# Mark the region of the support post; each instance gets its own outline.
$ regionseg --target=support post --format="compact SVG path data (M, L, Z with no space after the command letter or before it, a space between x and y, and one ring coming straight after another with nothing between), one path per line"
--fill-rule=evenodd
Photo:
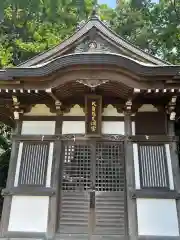
M176 142L172 142L170 143L170 147L171 161L173 174L174 186L175 189L173 189L179 193L180 193L180 169L178 155L177 143ZM171 136L175 136L175 130L174 121L169 120L168 123L168 134ZM176 201L177 211L179 227L179 233L180 231L180 199L179 199L177 200Z
M57 230L57 225L59 213L59 183L60 177L59 173L61 160L61 156L62 142L61 137L58 137L56 141L54 143L54 147L53 162L51 176L52 176L51 181L51 187L55 190L55 194L54 195L50 197L49 204L49 212L47 232L47 239L49 240L54 239L55 234ZM56 123L55 134L59 135L62 134L62 115L63 114L59 113L56 118Z
M19 141L15 140L13 140L12 144L10 160L9 165L8 175L7 179L6 188L9 189L14 187L14 182L16 171L17 158L18 154L19 146ZM0 237L5 237L8 231L8 227L10 214L12 198L12 196L4 196L3 208L2 213L0 231ZM22 121L18 119L17 121L16 119L14 133L16 135L21 134Z
M124 118L125 124L125 133L126 137L125 146L125 156L126 176L127 196L127 207L128 217L128 230L129 238L130 240L134 240L138 239L137 220L137 215L136 200L131 198L131 194L135 189L135 182L134 169L133 150L133 146L132 142L128 140L128 137L132 135L132 126L131 115L130 111L129 111L125 113L125 120Z

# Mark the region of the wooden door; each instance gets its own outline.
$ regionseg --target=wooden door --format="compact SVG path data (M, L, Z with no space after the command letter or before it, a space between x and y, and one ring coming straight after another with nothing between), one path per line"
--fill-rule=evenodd
M60 214L59 225L59 233L64 236L75 235L79 238L87 235L89 240L95 237L113 235L118 237L121 236L125 236L125 181L124 158L124 147L123 142L107 142L91 140L92 141L82 141L78 143L64 143L63 165L62 169L61 194Z

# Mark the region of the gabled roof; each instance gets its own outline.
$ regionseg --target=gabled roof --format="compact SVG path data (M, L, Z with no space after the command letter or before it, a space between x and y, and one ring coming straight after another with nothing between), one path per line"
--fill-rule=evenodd
M55 58L66 54L69 53L68 51L76 47L80 43L94 30L108 43L106 44L110 44L118 49L121 53L123 52L130 57L143 62L155 65L169 65L169 63L147 53L126 40L119 36L110 29L106 24L99 20L99 18L95 16L93 16L78 30L70 37L69 38L58 45L51 49L46 52L42 53L19 65L20 68L24 67L26 68L37 65L37 64L50 61ZM118 53L120 52L115 52Z

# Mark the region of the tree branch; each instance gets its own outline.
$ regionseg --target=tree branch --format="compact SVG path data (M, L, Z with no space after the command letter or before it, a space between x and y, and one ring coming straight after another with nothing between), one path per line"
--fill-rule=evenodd
M177 9L177 4L176 0L171 0L171 4L173 7L175 11L176 15L178 21L180 21L180 17L179 13Z

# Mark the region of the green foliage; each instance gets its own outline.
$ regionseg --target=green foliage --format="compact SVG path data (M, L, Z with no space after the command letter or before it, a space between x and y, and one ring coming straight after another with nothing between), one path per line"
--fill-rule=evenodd
M180 64L180 54L178 50L180 47L180 26L179 22L180 18L180 2L175 0L160 0L160 4L154 4L147 0L132 0L128 2L124 1L116 10L116 16L113 20L113 28L115 31L126 39L132 42L147 52L148 52L163 59L175 64Z
M4 124L2 123L0 123L0 187L1 189L5 187L6 183L7 176L7 172L9 164L9 160L11 151L11 135L12 129Z
M83 1L65 0L5 0L7 1L1 0L0 5L0 9L3 9L0 31L0 67L12 65L16 65L25 60L56 45L73 33L76 27L77 23L83 19L88 17L92 9L93 4L92 0Z
M11 133L12 129L11 128L7 126L2 123L0 123L0 191L4 188L6 187L7 173L8 175L9 162L11 151ZM0 194L0 216L1 216L3 200L3 198Z
M43 52L56 45L73 33L78 23L85 18L86 20L92 11L93 5L98 1L92 0L0 0L0 67L4 67L16 65L39 53ZM154 4L149 0L122 0L116 9L112 9L104 5L98 5L98 12L102 20L108 21L116 33L148 52L176 64L180 62L180 54L178 50L180 46L180 2L175 0L161 0L159 4Z

